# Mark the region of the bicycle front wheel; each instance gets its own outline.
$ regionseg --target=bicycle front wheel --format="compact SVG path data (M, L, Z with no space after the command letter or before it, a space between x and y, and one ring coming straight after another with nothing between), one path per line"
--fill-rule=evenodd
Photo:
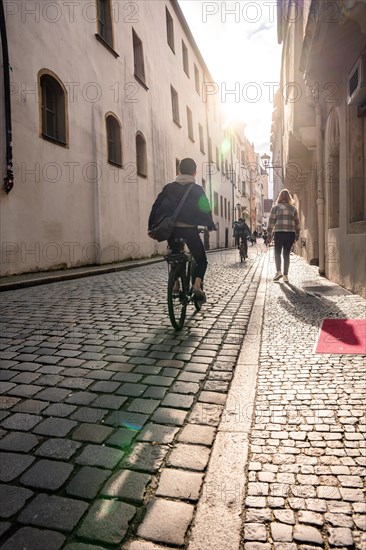
M167 293L169 317L172 325L175 330L181 330L184 324L186 315L187 301L187 283L185 273L185 268L179 265L176 265L171 268L168 281L168 293Z

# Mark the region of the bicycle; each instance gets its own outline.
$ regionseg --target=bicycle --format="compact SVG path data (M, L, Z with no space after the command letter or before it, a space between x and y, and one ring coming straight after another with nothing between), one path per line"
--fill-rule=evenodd
M176 246L165 256L168 266L168 287L167 296L169 317L172 325L175 330L182 330L186 315L186 311L188 304L193 303L196 311L200 311L202 306L202 301L195 298L192 292L192 276L194 261L190 253L185 252L184 247L185 243L183 239L175 239Z
M248 257L248 247L247 238L245 237L240 237L240 241L239 248L240 259L241 263Z

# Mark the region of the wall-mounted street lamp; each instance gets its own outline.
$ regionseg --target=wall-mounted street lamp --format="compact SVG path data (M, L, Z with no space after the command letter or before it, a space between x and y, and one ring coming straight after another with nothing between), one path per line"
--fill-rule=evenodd
M260 157L262 161L263 167L264 167L266 171L269 166L270 157L269 155L265 153Z
M284 174L283 170L284 166L280 165L275 165L270 162L271 158L268 154L265 153L260 157L262 162L262 166L267 172L271 169L273 170L273 174L277 174L275 175L280 179L282 184L283 184L284 180Z
M269 162L271 157L267 154L265 153L260 157L262 162L262 165L265 170L274 169L272 170L279 169L283 169L284 167L280 165L275 165ZM281 179L283 180L283 176Z

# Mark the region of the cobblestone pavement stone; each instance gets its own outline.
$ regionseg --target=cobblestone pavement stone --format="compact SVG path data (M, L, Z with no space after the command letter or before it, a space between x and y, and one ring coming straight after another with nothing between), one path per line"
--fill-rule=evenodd
M272 252L269 266L254 421L252 427L249 451L248 478L243 516L242 544L245 550L282 550L328 548L366 550L365 457L365 393L366 389L365 356L318 354L314 351L322 318L364 318L366 311L366 301L317 276L317 269L308 265L301 259L293 256L290 271L290 285L272 282L274 271Z
M259 247L250 247L251 260L240 265L237 250L211 254L207 280L208 302L200 312L189 311L185 328L176 334L168 321L166 302L167 269L163 263L122 272L7 292L1 295L0 448L1 518L0 545L5 550L24 548L28 550L89 550L123 548L146 550L184 546L195 512L215 436L256 293L264 258ZM360 491L346 482L346 491Z

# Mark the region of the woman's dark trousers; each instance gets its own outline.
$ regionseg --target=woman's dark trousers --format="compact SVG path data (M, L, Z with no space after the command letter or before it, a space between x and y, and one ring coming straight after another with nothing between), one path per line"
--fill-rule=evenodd
M283 252L284 266L283 274L288 275L290 260L290 254L292 246L295 241L295 233L288 231L278 231L280 232L275 232L274 237L275 262L276 266L276 271L279 272L281 271L281 255Z

